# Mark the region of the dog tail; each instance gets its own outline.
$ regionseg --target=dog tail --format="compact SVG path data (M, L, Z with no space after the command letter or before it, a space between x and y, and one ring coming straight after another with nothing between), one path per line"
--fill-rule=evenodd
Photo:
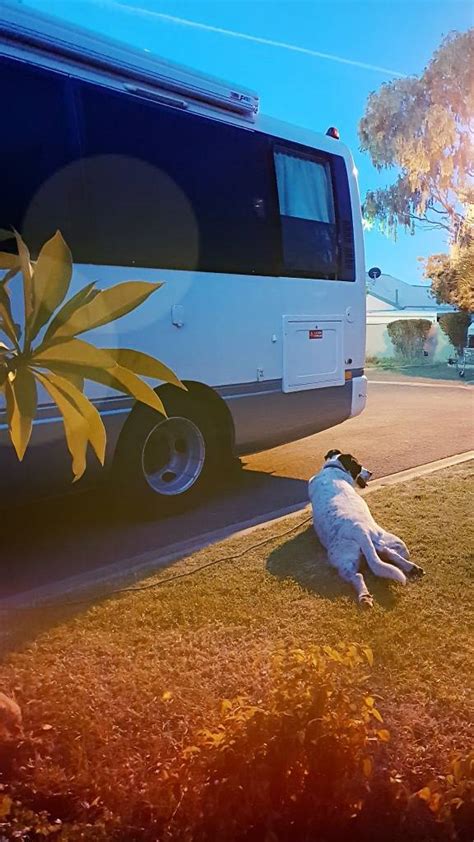
M406 578L403 572L393 565L385 562L380 559L376 551L370 536L367 532L362 532L360 542L361 550L365 557L370 570L377 576L394 580L404 585L406 584Z

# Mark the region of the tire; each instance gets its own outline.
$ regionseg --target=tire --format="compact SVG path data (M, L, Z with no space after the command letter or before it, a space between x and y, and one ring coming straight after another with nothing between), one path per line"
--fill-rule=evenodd
M127 509L136 504L141 514L176 514L197 504L206 494L222 457L217 426L207 405L175 387L163 386L158 392L166 410L167 417L141 404L136 406L127 420L118 444L112 475L114 490L127 505Z

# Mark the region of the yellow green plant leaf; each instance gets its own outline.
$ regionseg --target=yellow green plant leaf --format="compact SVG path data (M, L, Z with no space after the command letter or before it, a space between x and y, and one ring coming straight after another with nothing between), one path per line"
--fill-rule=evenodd
M365 647L364 646L363 651L366 657L370 667L372 667L374 662L373 653L371 648L369 647Z
M377 735L379 739L383 742L387 742L390 741L390 735L389 731L385 729L382 729L377 731Z
M140 305L155 291L163 285L159 283L155 283L139 281L131 281L118 284L113 287L99 292L92 301L78 308L66 322L59 326L53 335L56 338L73 336L111 322L125 315Z
M129 370L138 375L170 383L185 390L187 389L172 370L166 365L147 354L139 351L128 349L112 349L106 348L107 352L113 357L117 364Z
M16 347L18 348L18 342L17 331L14 323L10 304L10 300L7 291L0 286L0 328Z
M100 414L83 393L85 378L103 384L144 404L166 417L165 409L158 395L146 382L146 378L173 384L179 388L187 389L170 368L147 354L129 349L102 349L76 338L76 335L116 320L135 309L163 284L130 280L100 292L93 281L65 302L72 275L72 257L68 247L59 231L45 243L36 261L32 261L27 246L18 231L8 232L0 228L0 239L16 239L18 255L0 252L0 270L4 268L4 275L0 280L0 333L9 347L0 342L0 388L6 395L10 434L19 459L23 458L31 433L33 417L36 410L36 381L43 386L56 404L63 418L67 445L72 456L74 480L82 476L86 467L87 446L89 441L102 464L105 457L106 433ZM23 343L21 329L13 320L9 291L6 285L18 272L22 273L24 304ZM38 347L32 348L33 340L44 327L44 336Z
M65 303L56 314L48 326L44 336L43 342L45 345L55 333L72 315L78 308L91 301L100 292L96 288L95 282L91 282L85 286L80 290Z
M88 425L86 420L77 408L65 394L48 380L46 376L39 372L35 372L36 377L53 399L62 415L67 445L72 458L72 468L75 482L82 477L86 468L86 454L89 437Z
M454 778L457 784L462 778L463 766L461 759L457 758L453 761L451 766Z
M200 753L201 751L200 747L193 745L191 745L182 750L182 754L183 758L188 758Z
M0 819L6 818L10 814L11 808L13 804L13 801L11 797L7 795L2 795L0 802Z
M81 392L83 392L84 386L84 380L83 376L79 373L71 370L63 375Z
M70 378L49 372L42 374L43 378L63 393L74 405L81 414L87 423L88 429L88 438L94 450L101 465L103 465L105 460L106 436L105 428L100 415L96 408L89 400L74 384Z
M5 273L5 274L0 280L0 287L3 287L5 289L9 281L18 273L19 269L19 265L16 265Z
M369 757L364 757L362 763L363 772L365 777L368 778L370 777L372 773L373 767L372 759Z
M441 807L442 801L442 797L440 793L433 793L428 803L429 808L433 813L437 813Z
M113 387L132 396L137 400L147 405L166 416L166 412L162 402L154 390L131 371L116 364L116 366L108 371L116 384Z
M0 252L0 270L10 270L15 268L19 268L20 264L18 255L8 253L4 252Z
M115 360L107 352L79 339L65 340L56 344L49 344L45 348L43 344L33 352L31 359L32 364L48 368L54 367L54 363L67 363L68 366L84 366L108 369L115 367Z
M10 373L6 380L6 395L7 409L10 437L19 460L22 461L31 436L33 420L36 414L37 402L37 396L36 385L34 377L27 367L21 365L14 374Z
M17 244L19 265L23 276L24 308L25 318L25 338L28 334L28 328L33 310L32 291L32 268L30 254L28 248L19 233L14 231Z
M117 391L135 398L141 402L145 403L166 416L166 411L156 392L132 372L127 372L128 376L122 373L127 370L116 365L108 369L89 367L82 364L76 368L67 362L54 362L47 365L48 369L65 376L69 376L70 371L76 371L82 375L84 379L99 383Z
M63 301L69 288L72 272L72 258L71 253L60 232L58 230L54 236L43 245L36 262L32 278L33 307L32 320L29 331L30 340L34 339L38 332L48 320L53 312Z

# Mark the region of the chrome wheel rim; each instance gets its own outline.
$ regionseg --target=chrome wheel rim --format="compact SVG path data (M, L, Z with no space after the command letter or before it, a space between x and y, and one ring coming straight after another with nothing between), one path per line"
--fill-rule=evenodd
M155 493L170 497L182 494L190 489L198 479L203 469L205 458L205 442L202 434L198 427L189 419L181 417L174 417L165 419L154 427L148 435L142 449L142 470L146 482Z

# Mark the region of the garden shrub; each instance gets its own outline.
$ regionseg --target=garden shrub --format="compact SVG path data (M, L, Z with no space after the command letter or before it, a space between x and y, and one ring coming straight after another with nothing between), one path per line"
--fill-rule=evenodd
M467 331L471 321L471 316L463 312L454 312L441 315L439 319L439 324L441 329L447 336L452 346L460 353L467 343Z
M402 357L407 359L420 358L423 354L423 347L432 326L430 321L426 319L400 319L387 324L387 331L397 354Z
M194 842L248 840L275 842L284 838L303 839L308 832L335 832L343 828L361 809L370 790L375 755L380 745L390 739L374 700L364 688L371 651L352 644L339 646L277 652L273 662L273 681L269 697L258 704L251 704L243 697L222 701L220 727L198 732L193 744L184 748L179 769L175 765L162 770L166 781L173 774L178 785L169 808L171 819L165 824L155 826L148 839L172 840L189 838Z
M242 696L221 701L219 723L187 736L186 745L171 759L150 756L149 774L153 781L138 782L120 814L112 814L94 793L80 798L75 792L42 793L32 786L28 794L27 779L0 783L0 840L14 838L30 842L52 838L58 842L249 842L341 842L350 838L354 842L383 838L395 842L467 842L474 819L474 755L456 758L448 774L411 793L398 773L388 767L387 743L391 740L374 697L366 691L373 657L370 649L353 644L341 644L334 648L328 646L277 651L269 667L272 679L269 695L255 703ZM21 758L23 772L34 760Z

